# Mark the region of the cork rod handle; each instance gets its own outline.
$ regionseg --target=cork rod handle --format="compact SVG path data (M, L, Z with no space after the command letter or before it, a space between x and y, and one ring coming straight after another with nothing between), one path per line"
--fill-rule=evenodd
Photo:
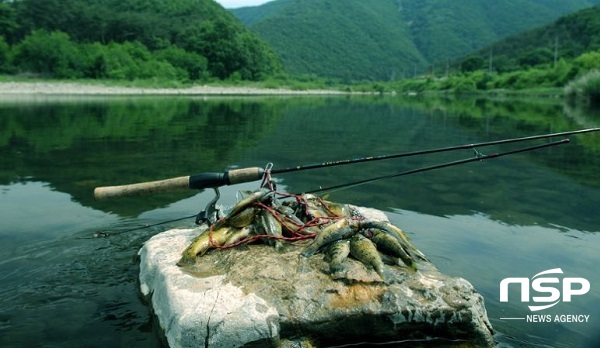
M94 195L97 200L102 200L134 195L151 194L168 191L183 189L202 189L222 186L254 181L262 179L264 172L263 168L253 167L233 170L220 173L202 173L190 176L184 176L157 181L137 183L125 185L100 187L95 188Z
M181 189L185 189L189 188L189 180L190 176L182 176L179 177L156 181L115 186L97 187L94 191L94 197L98 200L103 200L121 197L155 193Z

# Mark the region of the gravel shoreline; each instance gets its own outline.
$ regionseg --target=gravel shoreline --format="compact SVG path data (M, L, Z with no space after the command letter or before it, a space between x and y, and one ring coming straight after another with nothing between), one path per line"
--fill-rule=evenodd
M274 89L245 87L240 87L198 86L183 88L158 88L128 87L108 86L62 82L0 82L0 96L29 95L332 95L349 94L346 92L331 90L306 90Z

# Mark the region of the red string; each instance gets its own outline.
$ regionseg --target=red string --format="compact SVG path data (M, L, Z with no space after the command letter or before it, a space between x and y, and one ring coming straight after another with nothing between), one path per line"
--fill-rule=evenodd
M313 227L318 227L329 224L333 220L341 218L337 216L331 217L322 217L314 218L304 224L300 224L287 216L283 214L279 214L271 207L259 202L253 204L253 205L265 210L275 218L280 225L291 232L291 235L287 236L274 236L265 234L261 235L256 235L245 238L237 242L226 245L218 245L213 237L213 229L215 225L225 219L221 219L209 227L209 242L212 248L221 249L232 248L243 244L253 242L260 239L273 239L287 241L291 242L301 240L314 238L318 233L301 233L301 231L306 231L306 228ZM283 197L295 197L297 201L302 202L303 198L298 196L284 193L274 192ZM263 183L266 181L271 187L272 185L268 179L271 175L266 171ZM297 227L294 231L289 229L289 223ZM282 221L282 216L286 220Z
M318 233L306 233L306 229L311 227L318 228L328 225L337 220L344 218L363 220L359 217L350 217L340 216L332 212L321 198L316 197L325 209L331 216L321 217L315 217L305 223L300 224L284 214L279 213L271 207L259 202L253 203L254 206L264 209L275 218L280 225L292 233L288 236L274 236L265 234L249 236L237 242L226 245L218 245L213 237L213 227L218 223L225 219L220 219L209 227L209 242L212 248L223 249L232 248L246 243L250 243L260 239L273 239L291 242L307 239L315 238ZM297 202L307 207L307 203L304 197L297 195L275 192L277 195L288 198L293 196ZM271 188L270 176L270 172L266 171L263 183L267 182ZM294 230L290 230L286 222L298 227ZM300 232L305 230L305 234Z

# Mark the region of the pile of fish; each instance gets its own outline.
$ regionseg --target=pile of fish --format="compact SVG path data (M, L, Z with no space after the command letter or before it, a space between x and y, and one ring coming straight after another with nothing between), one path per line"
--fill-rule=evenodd
M340 270L346 259L350 256L376 272L383 278L383 264L404 265L409 269L416 270L415 256L425 260L425 256L417 249L409 243L408 238L402 230L388 222L368 220L351 206L327 201L313 194L291 195L276 192L268 188L262 188L253 192L249 192L231 209L227 215L207 228L184 250L179 266L194 264L197 258L212 249L229 248L259 240L273 246L279 252L285 251L286 244L308 239L313 239L300 254L304 257L310 257L320 252L324 252L332 273Z

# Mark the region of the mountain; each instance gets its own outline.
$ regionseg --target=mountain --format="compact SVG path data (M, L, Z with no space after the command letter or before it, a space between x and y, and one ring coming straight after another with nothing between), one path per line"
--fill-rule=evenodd
M523 69L537 65L553 63L555 58L574 58L586 52L600 50L600 5L579 11L562 17L550 24L539 27L535 29L514 35L479 50L458 61L457 65L461 66L463 70L476 70L486 68L489 64L490 51L492 54L494 70L501 72Z
M368 1L354 0L337 1L333 0L278 0L253 8L243 8L232 11L235 15L272 46L282 61L287 72L294 75L307 74L340 78L347 81L357 79L389 79L425 66L427 62L416 46L411 37L410 28L406 25L402 25L401 13L395 1L381 0Z
M299 75L305 74L338 78L345 80L384 80L410 76L423 71L432 64L444 64L513 34L534 28L552 21L563 15L594 5L600 4L600 0L575 0L565 1L543 0L373 0L278 0L256 7L248 7L231 10L233 14L274 48L288 73Z

